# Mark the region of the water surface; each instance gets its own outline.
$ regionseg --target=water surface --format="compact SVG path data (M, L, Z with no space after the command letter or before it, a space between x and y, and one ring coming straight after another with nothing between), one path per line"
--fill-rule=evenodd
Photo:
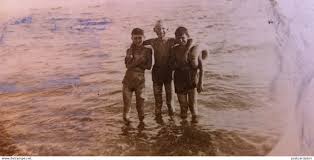
M3 154L39 155L266 155L278 140L282 126L279 109L273 105L272 85L278 69L278 56L275 49L276 44L275 31L269 23L270 2L257 0L248 1L242 0L224 1L218 0L208 1L204 0L190 1L185 0L121 1L108 1L78 1L71 1L65 4L59 1L28 6L24 11L17 11L11 8L14 4L7 1L6 16L1 20L0 37L0 99L1 127L7 132L6 137L11 141L4 146L13 148L10 153L4 151ZM127 48L131 44L130 33L133 27L143 27L147 38L155 37L152 28L157 19L163 19L169 28L168 36L173 37L175 28L182 25L189 29L192 37L198 41L211 53L205 65L204 92L198 96L200 120L199 124L182 124L178 115L174 122L168 121L168 117L164 116L165 125L158 125L154 120L154 101L150 71L146 72L146 83L145 126L139 126L134 106L131 114L133 123L129 126L124 125L122 119L122 102L121 83L125 70L123 59ZM178 101L176 102L177 115L179 111Z

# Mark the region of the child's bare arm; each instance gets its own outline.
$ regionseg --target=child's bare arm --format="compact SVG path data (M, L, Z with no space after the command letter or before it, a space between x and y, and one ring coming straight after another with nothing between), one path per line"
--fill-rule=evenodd
M133 57L131 49L129 49L126 51L125 62L126 67L127 69L133 59Z
M141 64L142 64L144 60L143 58L135 59L134 57L131 49L128 49L127 52L127 56L126 54L125 60L126 68L129 68L127 69L136 67Z
M173 46L177 44L177 42L175 38L170 38L169 37L168 42L170 45L171 46Z
M145 40L143 43L143 45L152 45L152 43L154 39L147 39L149 40Z
M193 68L195 69L199 67L199 59L200 55L199 57L201 50L200 52L200 48L196 45L197 46L193 46L191 49L190 54L189 52L189 57L190 63L192 67Z
M146 53L146 62L144 66L144 69L146 69L150 70L152 66L152 49L148 49L150 50Z
M203 73L204 75L203 64L202 57L200 56L198 56L198 62L199 76L199 80L197 85L197 89L198 93L202 92L203 90Z
M134 60L134 59L127 64L127 68L129 69L132 68L137 67L142 64L143 64L144 59L142 58L138 58L140 59Z
M174 47L170 49L170 56L168 62L168 66L171 70L175 70L176 68L175 54L175 50Z

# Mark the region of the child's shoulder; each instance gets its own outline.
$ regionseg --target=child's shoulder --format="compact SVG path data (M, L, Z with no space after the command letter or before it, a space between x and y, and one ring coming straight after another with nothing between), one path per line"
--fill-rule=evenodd
M168 37L166 38L168 42L173 42L174 43L175 42L175 38L172 37Z
M151 45L156 41L155 38L150 38L152 39L148 39L143 42L143 44L144 46L149 45Z
M149 52L153 50L151 46L143 46L143 50L147 52Z

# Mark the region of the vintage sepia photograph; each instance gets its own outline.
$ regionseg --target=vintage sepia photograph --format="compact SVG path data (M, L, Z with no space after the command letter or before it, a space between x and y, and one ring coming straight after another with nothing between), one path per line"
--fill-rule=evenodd
M0 156L314 156L314 89L313 75L314 71L314 29L314 1L308 0L66 0L0 0Z

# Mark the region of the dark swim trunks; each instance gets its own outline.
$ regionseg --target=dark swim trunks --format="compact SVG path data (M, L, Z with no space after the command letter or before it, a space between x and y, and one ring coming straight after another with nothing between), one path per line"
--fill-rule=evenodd
M155 83L164 84L162 83L167 83L171 82L173 78L172 77L172 70L166 66L167 67L160 67L154 66L152 70L152 81Z
M186 67L188 68L180 69L176 69L174 73L174 78L175 92L178 94L187 94L189 90L196 88L196 85L198 80L198 76L197 71L196 69L192 69L191 67Z

